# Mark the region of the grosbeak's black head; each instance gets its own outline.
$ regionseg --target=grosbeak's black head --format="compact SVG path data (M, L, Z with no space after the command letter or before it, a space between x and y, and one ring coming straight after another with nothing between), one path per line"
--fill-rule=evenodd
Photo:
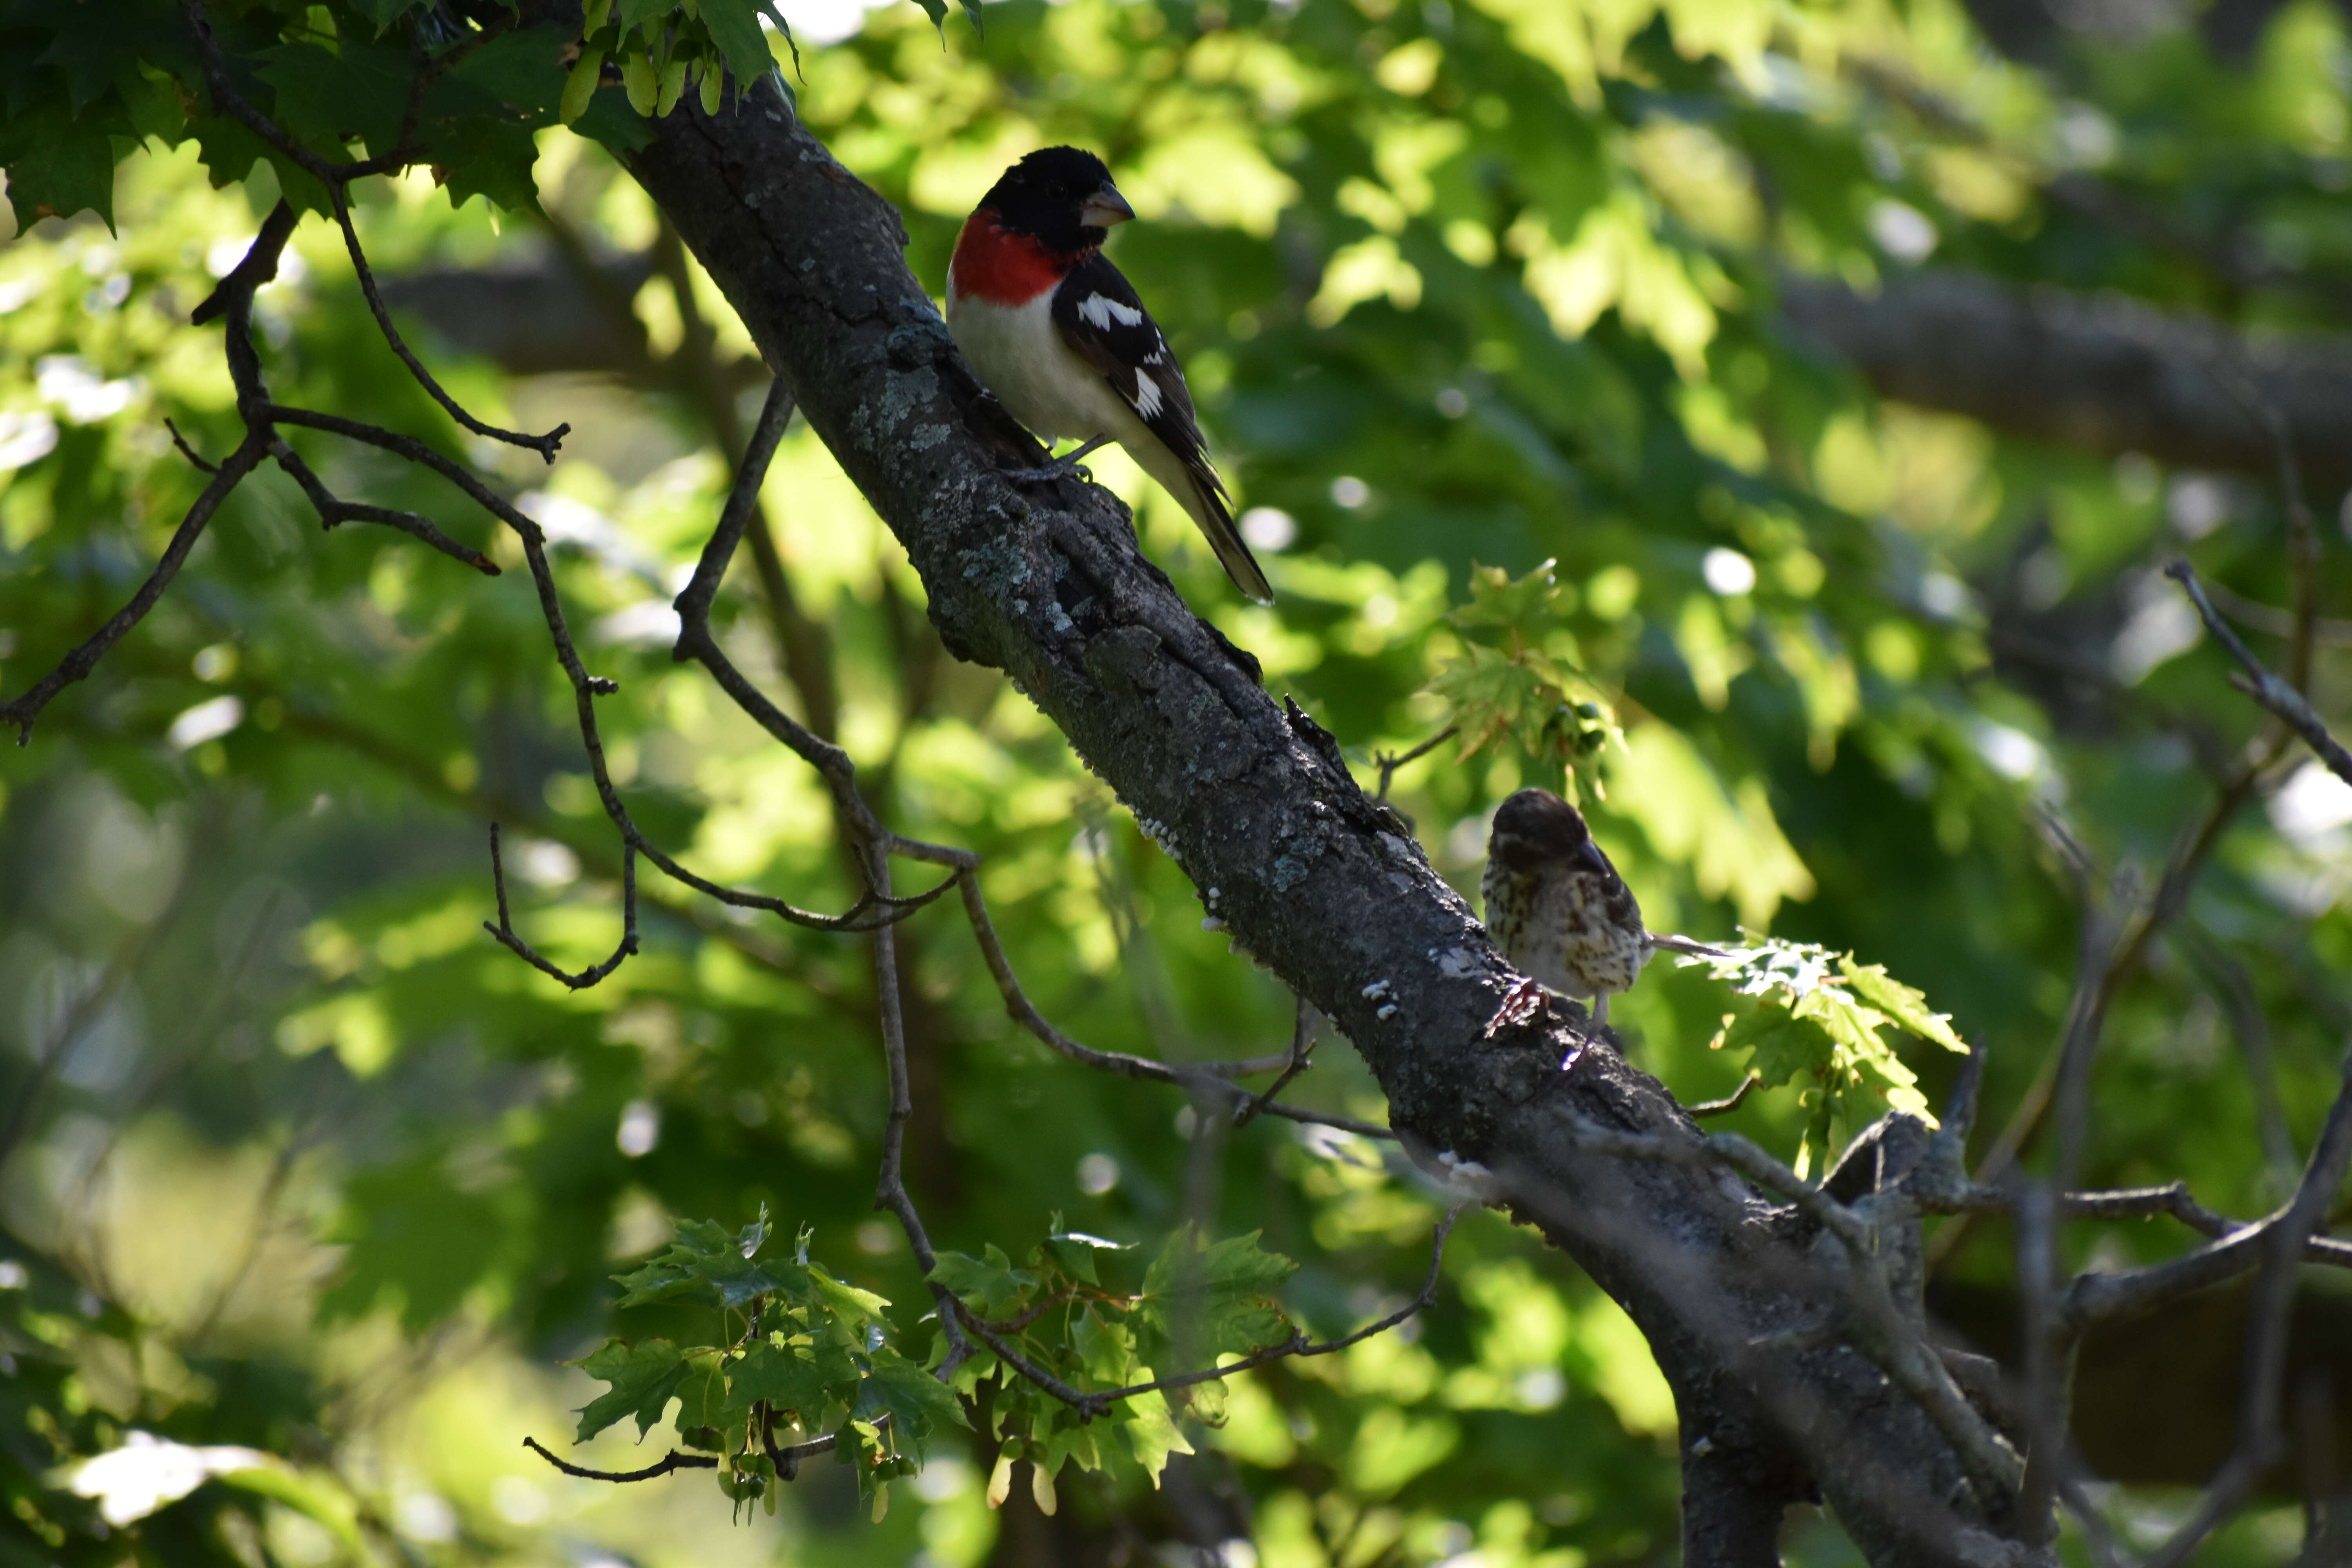
M1517 792L1505 801L1494 815L1488 857L1514 872L1529 875L1559 865L1589 858L1592 842L1586 822L1574 805L1549 791L1530 787Z
M1007 228L1033 237L1051 251L1073 253L1101 245L1108 226L1132 219L1135 212L1115 186L1107 165L1095 154L1075 147L1056 146L1032 152L1011 167L990 191L981 205Z

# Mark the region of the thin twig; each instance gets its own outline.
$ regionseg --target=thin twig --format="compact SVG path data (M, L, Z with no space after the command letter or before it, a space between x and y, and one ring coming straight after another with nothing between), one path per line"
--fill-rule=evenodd
M1084 1065L1134 1079L1173 1084L1194 1090L1220 1093L1238 1101L1249 1094L1230 1080L1233 1077L1278 1070L1289 1064L1288 1054L1238 1062L1174 1065L1127 1054L1097 1050L1067 1037L1047 1021L1024 994L997 937L979 889L976 873L967 872L960 877L966 912L1010 1015L1053 1051ZM1372 1139L1394 1139L1393 1131L1360 1121L1269 1100L1261 1112L1305 1123L1327 1125Z
M1249 1100L1233 1113L1232 1126L1236 1130L1245 1126L1258 1116L1281 1090L1308 1068L1316 1041L1314 1032L1315 1009L1301 996L1297 999L1297 1014L1289 1061L1279 1075L1262 1091Z
M182 15L198 52L214 104L242 122L320 182L325 188L365 298L385 340L416 380L461 426L472 433L537 452L550 465L571 426L566 423L537 437L488 425L473 417L439 384L399 335L383 302L351 217L347 192L352 179L404 169L415 158L409 140L430 71L422 66L413 79L400 141L392 151L362 162L338 163L320 157L268 118L236 90L200 0L182 0Z
M199 455L179 430L172 419L167 416L163 422L176 448L194 467L207 475L218 475L220 467Z
M2065 1310L2069 1319L2081 1324L2138 1312L2252 1269L2269 1248L2282 1230L2293 1232L2294 1249L2305 1250L2352 1160L2352 1060L2347 1060L2347 1077L2317 1139L2294 1199L2271 1216L2177 1259L2120 1273L2085 1273L2069 1287Z
M268 440L261 433L254 432L227 458L184 517L147 579L128 603L19 697L0 704L0 721L18 726L18 745L27 744L36 719L53 698L66 687L87 678L115 643L146 616L175 577L200 536L231 490L268 456Z
M2352 1162L2352 1053L2347 1053L2339 1093L2322 1129L2295 1195L2264 1227L2261 1274L2249 1324L2239 1433L2231 1455L2210 1483L2198 1508L2147 1563L2147 1568L2176 1568L2245 1500L2260 1475L2281 1457L2285 1447L2280 1408L2298 1258L2303 1243L2322 1221Z
M890 1211L899 1221L916 1261L940 1310L940 1327L948 1343L947 1356L936 1373L943 1383L970 1354L970 1348L957 1327L957 1300L945 1285L930 1279L938 1261L919 1211L904 1183L903 1136L913 1113L894 926L885 923L872 931L879 1017L889 1089L889 1100L874 1207ZM866 869L875 894L887 899L891 887L888 846L870 843L865 847Z
M1761 1075L1751 1073L1744 1079L1730 1096L1716 1100L1701 1102L1685 1107L1686 1113L1695 1118L1706 1118L1728 1114L1736 1110L1762 1083Z
M2352 753L2336 741L2301 691L2261 664L2214 608L2192 566L2183 558L2166 567L2166 574L2182 584L2208 629L2244 670L2243 677L2232 676L2232 683L2301 736L2330 771L2347 783L2352 783Z
M1375 754L1375 763L1379 775L1378 788L1374 799L1380 803L1386 804L1394 773L1405 766L1425 755L1458 733L1458 726L1449 725L1438 733L1402 754L1381 752Z
M482 553L449 537L432 521L416 513L345 500L334 495L307 463L281 438L273 436L270 453L282 469L294 479L321 519L322 526L330 531L344 521L367 521L386 525L415 537L434 549L489 576L501 575L501 569Z
M639 950L635 847L625 843L622 868L623 884L624 933L613 954L606 960L575 974L566 972L540 954L520 937L512 928L501 855L499 825L494 819L490 825L490 850L499 918L495 924L484 921L484 929L531 965L573 991L589 988L602 982Z
M683 1469L716 1468L719 1461L716 1456L687 1454L675 1449L656 1464L638 1470L623 1472L599 1470L574 1465L560 1458L530 1436L525 1436L522 1445L564 1474L576 1478L607 1482L625 1483L649 1480Z

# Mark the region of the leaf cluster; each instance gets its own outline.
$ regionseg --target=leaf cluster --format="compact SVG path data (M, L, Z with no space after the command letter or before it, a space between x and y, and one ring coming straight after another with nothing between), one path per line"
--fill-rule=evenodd
M1890 977L1883 965L1864 965L1852 953L1788 940L1766 940L1719 956L1692 955L1682 960L1730 983L1740 1005L1724 1014L1708 1048L1749 1052L1749 1069L1769 1086L1806 1078L1813 1082L1813 1107L1795 1165L1801 1175L1825 1152L1832 1117L1842 1113L1851 1127L1867 1119L1866 1107L1879 1104L1936 1124L1915 1072L1900 1059L1890 1032L1903 1031L1959 1055L1968 1052L1947 1015L1931 1012L1924 994Z
M1085 1394L1126 1389L1285 1342L1294 1332L1276 1294L1297 1266L1262 1247L1258 1232L1209 1242L1195 1225L1181 1226L1152 1256L1139 1281L1124 1290L1103 1276L1131 1247L1064 1227L1059 1215L1020 1267L992 1243L979 1256L943 1252L930 1279L949 1290L1017 1354ZM1050 1513L1055 1506L1055 1478L1069 1461L1084 1472L1139 1473L1156 1487L1171 1455L1194 1452L1176 1423L1179 1415L1221 1426L1223 1385L1213 1379L1164 1393L1157 1389L1129 1394L1093 1417L1026 1381L983 1344L954 1374L954 1386L976 1398L992 1373L986 1433L999 1447L988 1496L993 1505L1006 1497L1016 1459L1030 1462L1037 1501Z
M1610 692L1576 665L1574 636L1561 625L1556 607L1561 594L1554 560L1547 560L1516 579L1501 567L1471 566L1467 602L1448 612L1445 619L1461 636L1460 653L1440 660L1427 689L1446 702L1452 724L1461 731L1461 760L1508 741L1534 763L1538 776L1567 774L1581 793L1605 797L1600 769L1601 754L1611 742L1624 746Z
M687 1221L663 1252L618 1279L621 1309L678 1301L717 1308L729 1333L716 1342L682 1345L666 1337L633 1342L613 1337L576 1364L609 1387L581 1410L574 1440L585 1441L621 1420L633 1418L642 1437L677 1400L676 1426L687 1446L719 1456L719 1484L736 1503L759 1501L774 1513L778 1447L830 1433L836 1460L854 1468L859 1491L877 1520L887 1510L888 1479L915 1472L940 1427L968 1424L952 1392L887 1342L886 1300L844 1283L808 1258L805 1229L791 1260L761 1257L771 1235L764 1204L757 1220L732 1233L714 1221Z

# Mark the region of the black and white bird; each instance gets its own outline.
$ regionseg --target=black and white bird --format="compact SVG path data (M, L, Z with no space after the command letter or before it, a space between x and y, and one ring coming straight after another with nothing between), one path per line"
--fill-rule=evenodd
M950 269L946 314L950 331L981 380L1022 424L1048 442L1071 437L1084 444L1048 468L1013 476L1023 479L1058 478L1096 447L1115 441L1191 514L1235 584L1258 603L1272 603L1271 589L1235 527L1228 493L1208 456L1179 362L1128 280L1100 251L1108 227L1135 216L1099 157L1075 147L1051 147L1028 153L1000 177L961 229Z

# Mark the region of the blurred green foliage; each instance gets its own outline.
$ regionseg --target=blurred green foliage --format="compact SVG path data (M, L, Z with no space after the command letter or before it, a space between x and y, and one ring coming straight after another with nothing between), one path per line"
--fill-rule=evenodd
M1441 870L1475 889L1486 811L1524 783L1577 788L1655 929L1772 943L1743 969L1763 999L1831 1010L1770 1037L1709 966L1654 966L1612 1021L1686 1100L1726 1094L1751 1068L1790 1086L1753 1096L1740 1128L1793 1158L1854 1131L1839 1073L1937 1104L1954 1058L1885 1033L1988 1041L1990 1116L2024 1098L2067 1012L2081 913L2069 848L2155 868L2210 805L2213 759L2255 729L2150 567L2187 548L2210 578L2287 603L2285 516L2263 484L2000 439L1958 419L1881 404L1779 329L1784 268L1869 286L1924 256L2002 279L2112 290L2279 331L2336 324L2352 259L2340 17L2309 0L2279 10L2245 61L2218 59L2180 20L2076 35L2038 68L1992 55L1953 0L1006 0L982 33L887 10L798 26L800 111L903 212L919 277L941 279L961 216L1011 157L1048 141L1098 150L1143 216L1113 247L1185 363L1281 602L1236 603L1168 499L1113 453L1095 470L1136 505L1144 548L1365 764L1464 728L1400 771L1393 794ZM1465 1217L1435 1306L1344 1353L1270 1365L1164 1409L1129 1407L1124 1451L975 1364L969 1435L941 1407L925 1465L877 1520L877 1466L814 1465L788 1488L719 1445L738 1497L778 1506L738 1531L705 1485L559 1478L517 1446L586 1409L621 1423L571 1457L628 1469L718 1429L655 1392L675 1370L599 1347L763 1345L834 1374L808 1395L864 1418L868 1457L899 1450L862 1400L919 1397L927 1292L897 1231L870 1209L887 1094L863 940L742 921L649 879L643 952L601 987L572 993L482 933L488 824L508 837L518 921L568 965L610 950L620 873L528 585L491 579L366 527L320 535L274 468L247 482L155 613L0 758L0 1559L14 1563L1076 1562L1184 1540L1272 1568L1463 1560L1488 1566L1670 1561L1675 1549L1673 1405L1636 1331L1586 1279L1499 1217ZM175 6L12 0L0 9L11 198L26 228L0 252L0 692L18 692L121 603L238 430L215 334L187 316L280 193L315 210L322 193L241 127L205 116ZM702 875L842 908L855 887L816 780L668 657L670 598L709 529L751 348L689 260L630 287L614 326L644 347L635 372L517 378L410 322L443 381L478 415L576 433L553 468L467 439L389 356L330 226L300 228L257 310L278 397L425 435L527 497L593 667L614 778L638 822ZM1200 925L1193 891L1059 738L994 674L954 666L922 621L922 587L865 504L803 428L789 436L766 488L789 613L747 568L730 579L718 626L743 666L857 758L893 826L973 848L1009 954L1034 998L1065 1030L1102 1047L1185 1060L1266 1053L1288 1037L1293 1000ZM1005 1019L950 907L901 929L916 1114L908 1175L954 1284L985 1311L1097 1286L1076 1231L1159 1255L1175 1238L1259 1235L1253 1311L1341 1332L1408 1300L1439 1201L1371 1144L1262 1119L1230 1136L1177 1096L1051 1057ZM2099 1068L2089 1180L2187 1179L2204 1203L2252 1215L2279 1195L2351 1022L2340 801L2298 771L2221 835L2179 914L2117 992ZM626 145L626 87L594 93L573 135L549 47L467 55L432 169L354 187L355 221L379 273L562 265L574 247L659 255L664 226L604 146ZM246 85L317 150L379 151L392 104L373 26L445 16L396 5L210 7L234 49L286 51ZM879 1306L879 1348L838 1315L712 1324L721 1308L611 1284L766 1209L820 1268ZM304 432L287 437L343 494L416 510L511 565L512 544L426 475ZM2257 249L2273 287L2053 199L2077 174ZM1037 1353L1071 1353L1099 1387L1163 1366L1142 1308L1071 1308ZM2021 625L2094 632L2086 700L1999 636ZM1377 1118L1378 1089L1339 1041L1288 1092ZM2008 1240L1986 1226L1942 1265L1947 1278L2000 1287ZM2085 1228L2078 1249L2118 1259L2178 1249L2156 1226ZM2216 1562L2293 1555L2263 1510L2210 1549ZM2166 1519L2161 1493L2120 1491L2126 1536ZM1801 1561L1846 1562L1833 1531L1801 1528ZM100 1488L93 1455L156 1461Z

